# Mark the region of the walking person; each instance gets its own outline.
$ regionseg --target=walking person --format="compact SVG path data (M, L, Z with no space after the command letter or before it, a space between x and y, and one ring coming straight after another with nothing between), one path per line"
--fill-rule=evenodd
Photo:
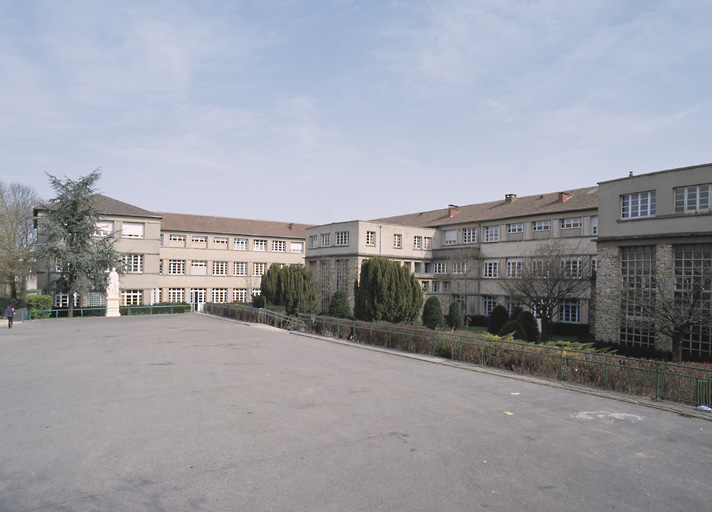
M13 323L14 309L9 303L5 311L4 315L8 320L8 328L12 328Z

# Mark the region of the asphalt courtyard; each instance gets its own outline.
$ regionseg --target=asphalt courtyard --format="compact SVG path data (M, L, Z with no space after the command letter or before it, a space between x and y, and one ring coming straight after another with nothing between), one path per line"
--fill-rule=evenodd
M0 511L475 511L600 511L605 510L682 511L711 510L710 471L712 456L712 421L554 386L395 354L196 314L182 315L33 321L0 330Z

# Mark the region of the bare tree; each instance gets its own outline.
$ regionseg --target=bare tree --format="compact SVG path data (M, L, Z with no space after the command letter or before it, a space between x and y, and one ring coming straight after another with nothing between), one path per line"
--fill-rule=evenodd
M590 287L590 261L579 248L566 245L558 238L540 242L531 253L523 255L520 269L500 281L502 290L513 299L517 300L528 306L541 321L541 340L548 341L550 334L550 324L558 312L561 302L565 299L581 298Z
M462 299L472 292L469 288L477 277L477 269L479 249L474 247L466 247L448 251L447 268L447 276L450 281L450 290L451 296L459 296L463 310L463 314L466 313L466 305Z
M12 299L16 299L19 293L21 297L25 295L27 279L33 268L34 263L32 249L36 239L33 216L33 209L40 204L41 200L35 191L31 186L15 183L7 185L0 181L0 281L10 287Z
M693 328L699 328L708 338L712 336L712 244L685 244L676 246L674 256L674 269L672 273L662 274L642 267L639 272L628 274L624 280L621 299L622 322L624 326L645 332L662 334L672 341L672 357L675 362L682 361L683 340L689 335Z

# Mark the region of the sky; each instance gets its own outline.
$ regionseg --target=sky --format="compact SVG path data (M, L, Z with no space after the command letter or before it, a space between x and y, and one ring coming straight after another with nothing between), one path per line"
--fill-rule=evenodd
M712 162L712 3L708 0L390 0L206 0L200 1L0 0L0 181L30 185L46 200L55 197L46 174L76 179L100 168L98 192L148 210L316 224L381 217L497 200L510 193L522 196L585 187L624 176Z

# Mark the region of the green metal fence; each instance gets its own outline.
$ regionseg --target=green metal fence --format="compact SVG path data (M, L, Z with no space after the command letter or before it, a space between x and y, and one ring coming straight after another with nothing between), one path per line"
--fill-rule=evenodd
M120 306L120 312L122 316L186 313L191 311L191 306L184 304L177 304L175 305L131 306ZM37 310L28 310L27 319L58 318L68 316L68 309L63 308L61 309ZM75 318L94 317L105 316L106 307L94 307L92 308L73 308L73 314Z
M306 324L299 319L282 313L262 308L255 308L232 304L210 303L206 303L204 307L204 312L215 315L242 321L256 323L260 323L288 330L296 330L300 328L306 328Z

